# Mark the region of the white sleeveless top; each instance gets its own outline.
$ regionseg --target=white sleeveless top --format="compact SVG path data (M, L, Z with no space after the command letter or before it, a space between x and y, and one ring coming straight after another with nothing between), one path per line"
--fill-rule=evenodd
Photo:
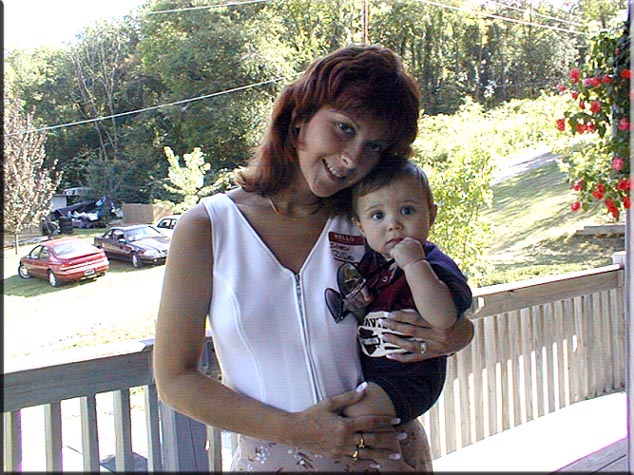
M213 268L213 292L209 315L214 346L221 369L223 384L242 394L272 406L292 412L301 411L325 398L354 389L363 379L356 339L357 320L349 317L336 324L325 303L324 292L327 287L336 288L336 271L342 260L358 261L363 254L363 239L353 223L344 217L330 217L298 274L282 266L229 197L223 193L201 200L212 222Z

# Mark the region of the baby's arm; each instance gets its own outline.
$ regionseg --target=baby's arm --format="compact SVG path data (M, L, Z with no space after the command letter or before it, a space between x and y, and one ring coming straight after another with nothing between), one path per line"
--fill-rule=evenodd
M343 415L347 417L357 417L365 415L381 415L396 416L396 412L391 400L385 391L377 384L370 382L364 392L364 397L358 402L344 408Z
M439 279L426 258L422 243L412 238L405 238L394 247L392 254L397 264L404 272L409 286L411 290L416 307L423 319L435 328L445 329L451 327L456 321L458 314L451 294L446 284Z

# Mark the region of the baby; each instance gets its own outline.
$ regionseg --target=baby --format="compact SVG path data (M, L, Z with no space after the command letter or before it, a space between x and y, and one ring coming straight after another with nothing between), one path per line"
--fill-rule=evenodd
M382 340L384 332L396 333L382 326L380 322L389 317L391 311L410 309L419 313L431 328L449 328L471 305L472 294L464 275L452 260L427 239L437 214L437 207L426 175L415 163L403 158L377 168L353 188L353 220L365 238L369 249L356 267L368 282L356 297L345 299L345 305L360 321L358 336L361 347L364 374L369 384L366 397L358 403L347 408L344 414L352 417L365 414L381 414L398 415L403 422L418 416L430 408L440 394L418 394L416 407L389 390L390 384L372 384L388 372L393 379L400 371L402 379L445 378L446 357L432 358L415 365L403 363L390 359L393 354L405 351ZM420 352L426 352L426 342L419 340Z

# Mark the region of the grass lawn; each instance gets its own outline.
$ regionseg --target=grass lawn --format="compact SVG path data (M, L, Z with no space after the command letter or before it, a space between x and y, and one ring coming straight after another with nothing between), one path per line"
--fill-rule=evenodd
M20 246L18 257L11 248L4 253L4 360L37 354L44 359L48 353L69 349L127 340L140 340L153 337L155 320L159 303L164 266L148 266L135 270L129 262L111 260L110 268L105 276L92 280L68 284L54 289L46 280L33 278L24 281L17 274L19 257L27 254L34 244ZM105 230L76 230L74 235L92 242L92 237Z
M4 351L5 361L28 356L42 358L53 352L126 340L141 340L153 337L165 266L134 269L129 262L113 261L107 275L96 280L53 288L44 280L37 279L21 280L17 274L19 256L25 255L34 245L23 245L18 256L10 249L4 254ZM624 249L624 238L598 238L574 236L575 230L587 225L605 222L603 215L570 212L573 196L564 176L553 163L511 178L494 186L494 207L489 213L495 228L491 249L495 272L489 277L487 284L500 283L597 267L610 264L613 252ZM90 241L103 230L75 230L75 234Z
M576 199L566 180L566 175L559 170L556 163L552 163L510 178L493 186L494 198L493 207L488 214L493 223L495 240L491 244L491 253L495 270L488 279L487 284L502 283L593 268L611 264L613 253L624 249L624 237L597 237L576 235L575 231L587 225L608 223L607 213L572 212L569 205Z

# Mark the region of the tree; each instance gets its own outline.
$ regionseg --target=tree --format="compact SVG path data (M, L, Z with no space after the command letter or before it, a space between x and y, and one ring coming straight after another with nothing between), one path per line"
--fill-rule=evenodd
M210 164L205 162L205 158L200 148L196 147L190 154L184 154L184 168L180 163L180 158L174 154L171 148L166 146L164 150L169 164L168 177L164 186L169 193L180 196L180 200L174 207L174 212L181 213L197 204L200 199L211 192L211 186L205 186L205 177L210 169ZM158 203L172 205L172 203L166 203L158 200Z
M34 128L34 120L35 111L24 114L19 97L8 98L5 94L4 106L5 110L4 161L4 195L3 218L5 230L14 235L15 251L17 255L19 244L19 235L25 228L40 221L47 213L50 207L50 201L61 179L61 173L55 173L56 161L47 169L44 164L46 156L45 150L46 134L42 132L26 132Z

